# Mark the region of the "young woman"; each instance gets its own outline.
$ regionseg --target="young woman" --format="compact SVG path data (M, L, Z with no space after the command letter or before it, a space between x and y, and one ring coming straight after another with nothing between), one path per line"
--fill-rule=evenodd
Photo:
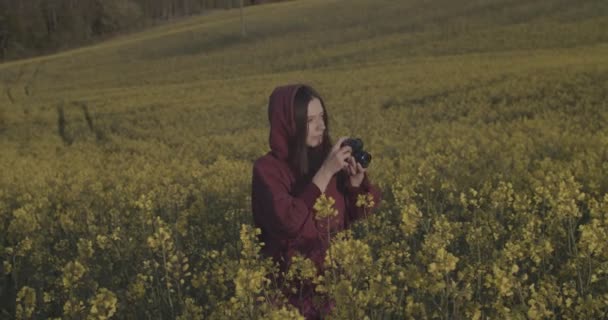
M327 235L328 225L332 233L348 228L354 221L363 217L365 213L363 208L355 206L357 195L371 193L377 205L380 201L380 192L370 181L364 168L353 159L350 146L340 147L345 138L340 138L333 146L330 139L327 110L319 94L308 85L287 85L276 88L270 96L268 114L270 125L270 152L255 161L253 169L252 186L252 208L255 226L263 230L260 237L264 245L262 252L279 263L282 272L286 272L292 256L297 253L312 260L320 271L323 267L324 256L329 244ZM328 310L318 310L313 306L312 299L314 288L308 285L303 291L305 296L287 294L291 303L296 306L307 319L315 319ZM315 219L314 204L316 200L322 193L334 199L338 215L329 221Z

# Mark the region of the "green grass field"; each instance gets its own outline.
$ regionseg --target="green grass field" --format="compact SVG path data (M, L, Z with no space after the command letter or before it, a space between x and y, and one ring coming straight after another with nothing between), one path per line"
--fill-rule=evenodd
M239 10L220 11L175 22L87 47L33 59L0 64L0 253L6 278L0 282L0 295L11 301L0 305L0 316L76 318L96 315L91 308L113 294L117 318L194 316L237 318L245 315L221 313L254 305L234 296L235 276L242 267L240 228L250 222L249 199L252 161L268 150L267 98L274 87L283 83L306 82L319 90L327 104L332 136L361 136L374 159L369 175L383 190L385 200L378 215L354 231L357 239L369 245L375 262L368 273L392 276L393 292L370 292L371 281L351 284L377 300L344 300L364 307L336 312L337 318L444 318L599 318L608 313L608 213L608 2L600 0L492 0L482 1L304 0L245 8L247 36L241 38ZM164 228L170 231L174 256L189 259L190 275L145 267L161 258L148 239ZM271 309L252 309L247 315L268 315ZM388 262L395 251L407 252L407 256ZM69 279L77 262L85 271ZM459 262L438 256L441 247ZM439 264L445 268L440 276L433 274ZM518 265L514 273L500 267ZM382 240L377 234L395 234Z

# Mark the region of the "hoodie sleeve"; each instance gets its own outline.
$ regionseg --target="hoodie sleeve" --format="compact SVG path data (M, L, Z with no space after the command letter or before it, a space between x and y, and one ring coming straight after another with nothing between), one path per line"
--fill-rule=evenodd
M350 180L347 180L347 201L348 201L350 210L348 212L350 224L372 213L378 206L381 200L381 193L379 189L374 185L370 181L368 177L367 173L365 173L363 181L359 187L355 187L350 184ZM357 207L356 205L357 199L359 195L367 194L369 193L372 195L374 203L373 207L369 209L362 207Z
M254 211L257 220L261 222L265 229L277 237L287 239L294 239L298 237L311 238L317 238L319 235L313 216L313 207L316 200L321 194L320 189L312 182L305 187L298 195L292 195L287 182L281 176L278 168L264 167L257 165L253 167L252 195L258 210Z

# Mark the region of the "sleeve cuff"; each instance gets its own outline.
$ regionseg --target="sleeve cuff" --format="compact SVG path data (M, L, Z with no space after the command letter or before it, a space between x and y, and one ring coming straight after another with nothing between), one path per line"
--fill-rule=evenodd
M309 209L312 209L317 198L321 195L321 191L316 184L315 184L311 182L302 192L298 197L299 199L303 200Z
M365 174L360 186L356 187L352 186L350 182L350 180L348 180L347 187L347 191L351 194L360 194L369 191L369 182L367 174Z

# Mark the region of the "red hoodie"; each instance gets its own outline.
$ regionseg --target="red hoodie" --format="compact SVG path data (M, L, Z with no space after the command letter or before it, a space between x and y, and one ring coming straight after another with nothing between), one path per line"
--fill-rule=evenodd
M253 169L252 186L252 209L255 226L262 230L260 239L264 244L262 253L278 262L282 272L286 271L292 256L297 253L309 258L321 269L328 245L327 232L327 220L316 220L313 205L321 193L320 189L310 180L306 181L296 175L288 164L288 143L295 134L295 127L293 100L296 92L303 85L288 85L276 88L270 96L268 112L270 124L270 133L269 142L271 151L255 161ZM333 233L348 227L356 220L364 216L364 209L355 206L358 194L372 193L376 207L380 200L380 191L369 180L366 174L361 185L353 188L348 181L345 188L337 188L337 175L333 176L324 193L335 200L334 208L338 211L338 215L329 223Z

